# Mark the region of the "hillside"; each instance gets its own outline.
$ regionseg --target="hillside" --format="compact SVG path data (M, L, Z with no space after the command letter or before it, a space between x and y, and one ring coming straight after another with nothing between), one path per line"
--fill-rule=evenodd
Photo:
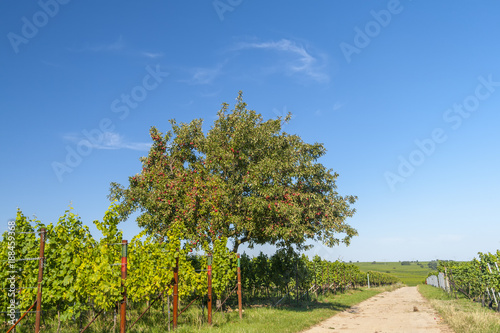
M428 265L429 262L403 262L404 263L409 263L409 265L402 265L402 262L357 262L353 263L354 265L358 266L361 270L366 272L371 271L382 272L391 274L401 279L402 282L409 286L415 286L420 283L423 283L429 272L433 271Z

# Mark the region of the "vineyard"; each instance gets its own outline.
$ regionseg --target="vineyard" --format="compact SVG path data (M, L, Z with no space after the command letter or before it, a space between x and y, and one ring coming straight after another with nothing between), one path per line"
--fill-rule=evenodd
M464 297L476 302L481 302L483 306L487 306L500 312L500 270L498 264L500 261L500 249L496 254L488 253L487 254L479 253L479 258L468 262L449 262L441 261L438 266L438 272L430 273L427 279L427 283L441 288L458 298L459 296Z
M364 285L383 285L395 283L396 278L388 274L375 272L363 273L355 265L338 262L329 262L317 256L311 260L306 256L282 249L269 257L263 254L253 258L243 254L240 259L227 248L227 239L223 237L201 243L202 254L193 253L194 243L182 241L183 229L174 227L168 230L166 241L159 241L142 233L134 237L124 248L122 233L118 228L119 219L116 205L112 205L106 213L102 221L93 221L103 236L100 240L95 240L78 216L68 210L56 224L43 225L40 221L27 219L19 210L15 221L9 222L9 231L4 233L0 250L0 256L3 266L0 272L2 284L0 298L4 321L2 329L7 329L35 303L39 289L43 290L39 306L43 325L50 318L55 318L56 327L49 327L54 331L82 331L87 327L87 331L94 331L92 321L102 314L98 321L100 330L115 331L118 327L120 306L126 307L127 329L140 319L145 309L155 309L164 314L165 327L179 314L192 304L199 306L202 315L205 307L213 302L215 311L225 311L231 307L239 307L236 295L238 264L241 268L241 282L243 307L255 304L278 306L304 301L320 294L337 293ZM37 311L30 311L17 327L23 331L33 331L34 321ZM43 258L39 257L41 228L45 229ZM39 262L43 262L43 279L38 289ZM174 306L174 295L185 308ZM209 274L211 278L211 298L208 290ZM126 276L122 274L126 265ZM121 261L125 254L126 262Z

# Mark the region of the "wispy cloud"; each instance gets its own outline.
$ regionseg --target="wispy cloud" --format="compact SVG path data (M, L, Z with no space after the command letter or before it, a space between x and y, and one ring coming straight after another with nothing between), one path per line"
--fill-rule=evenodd
M332 107L330 110L330 108L322 109L318 109L313 113L317 116L322 116L322 115L330 113L332 111L334 112L340 110L346 103L335 102Z
M119 36L117 40L111 42L94 44L90 43L86 43L84 46L77 48L72 48L71 51L78 52L114 52L119 51L124 49L126 45L122 36Z
M232 73L231 65L238 65L238 76L241 77L249 76L254 77L260 74L265 76L278 73L305 78L321 83L329 82L330 78L326 72L327 62L327 57L319 53L314 53L308 50L302 45L287 39L283 39L278 41L262 42L244 42L233 45L223 52L227 57L227 59L213 66L205 67L195 67L188 70L189 74L189 78L181 81L192 85L210 85L225 72ZM252 50L259 50L263 56L250 57L252 62L241 64L245 57L244 52ZM270 52L274 52L274 57ZM226 67L230 67L225 71Z
M346 103L344 103L336 102L333 106L333 111L336 111L343 107Z
M287 111L287 106L285 106L281 109L283 110L276 109L278 108L273 108L272 112L277 116L282 118L283 119L288 115L290 111L288 109ZM295 116L292 112L291 119L292 119L296 118L296 114Z
M65 134L63 138L67 141L75 143L83 143L85 140L85 145L89 145L94 149L127 149L139 151L147 151L151 148L151 143L131 142L127 142L121 134L113 132L104 132L100 137L89 140L80 133L71 133Z
M141 55L148 58L154 59L158 58L163 57L164 54L161 52L141 52Z
M200 93L201 97L206 97L208 98L212 97L219 96L221 92L221 90L217 90L217 91L204 92Z
M161 52L141 51L129 46L121 35L115 40L110 42L96 43L87 43L82 46L77 47L69 48L70 51L75 52L82 53L86 52L91 53L119 53L125 55L137 57L138 56L153 59L161 58L165 55Z
M220 63L214 67L210 67L202 68L201 67L190 69L190 78L182 81L194 85L203 85L210 84L221 74L224 64Z
M232 50L234 51L250 49L255 49L271 51L277 51L283 53L288 58L280 58L280 62L275 64L275 66L280 67L287 73L290 75L301 74L317 82L329 82L329 76L324 71L326 64L326 56L320 54L314 55L303 46L298 44L293 41L286 39L282 39L278 41L264 42L242 43L237 44Z

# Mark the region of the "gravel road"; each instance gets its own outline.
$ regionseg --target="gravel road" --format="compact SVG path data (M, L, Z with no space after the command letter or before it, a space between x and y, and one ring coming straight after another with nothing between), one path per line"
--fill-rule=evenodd
M355 306L324 321L310 329L302 332L307 333L344 332L383 333L395 332L400 333L404 332L413 333L418 333L422 332L431 333L451 333L453 332L447 325L443 323L439 315L420 294L417 290L417 287L404 287L394 291L381 293Z

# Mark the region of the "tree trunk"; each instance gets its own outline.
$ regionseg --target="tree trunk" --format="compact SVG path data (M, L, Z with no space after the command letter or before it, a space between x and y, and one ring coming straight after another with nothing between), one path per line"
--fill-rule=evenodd
M234 243L233 252L233 253L237 253L238 249L240 244L242 244L247 241L249 240L248 236L244 236L244 237L240 239L236 239Z

